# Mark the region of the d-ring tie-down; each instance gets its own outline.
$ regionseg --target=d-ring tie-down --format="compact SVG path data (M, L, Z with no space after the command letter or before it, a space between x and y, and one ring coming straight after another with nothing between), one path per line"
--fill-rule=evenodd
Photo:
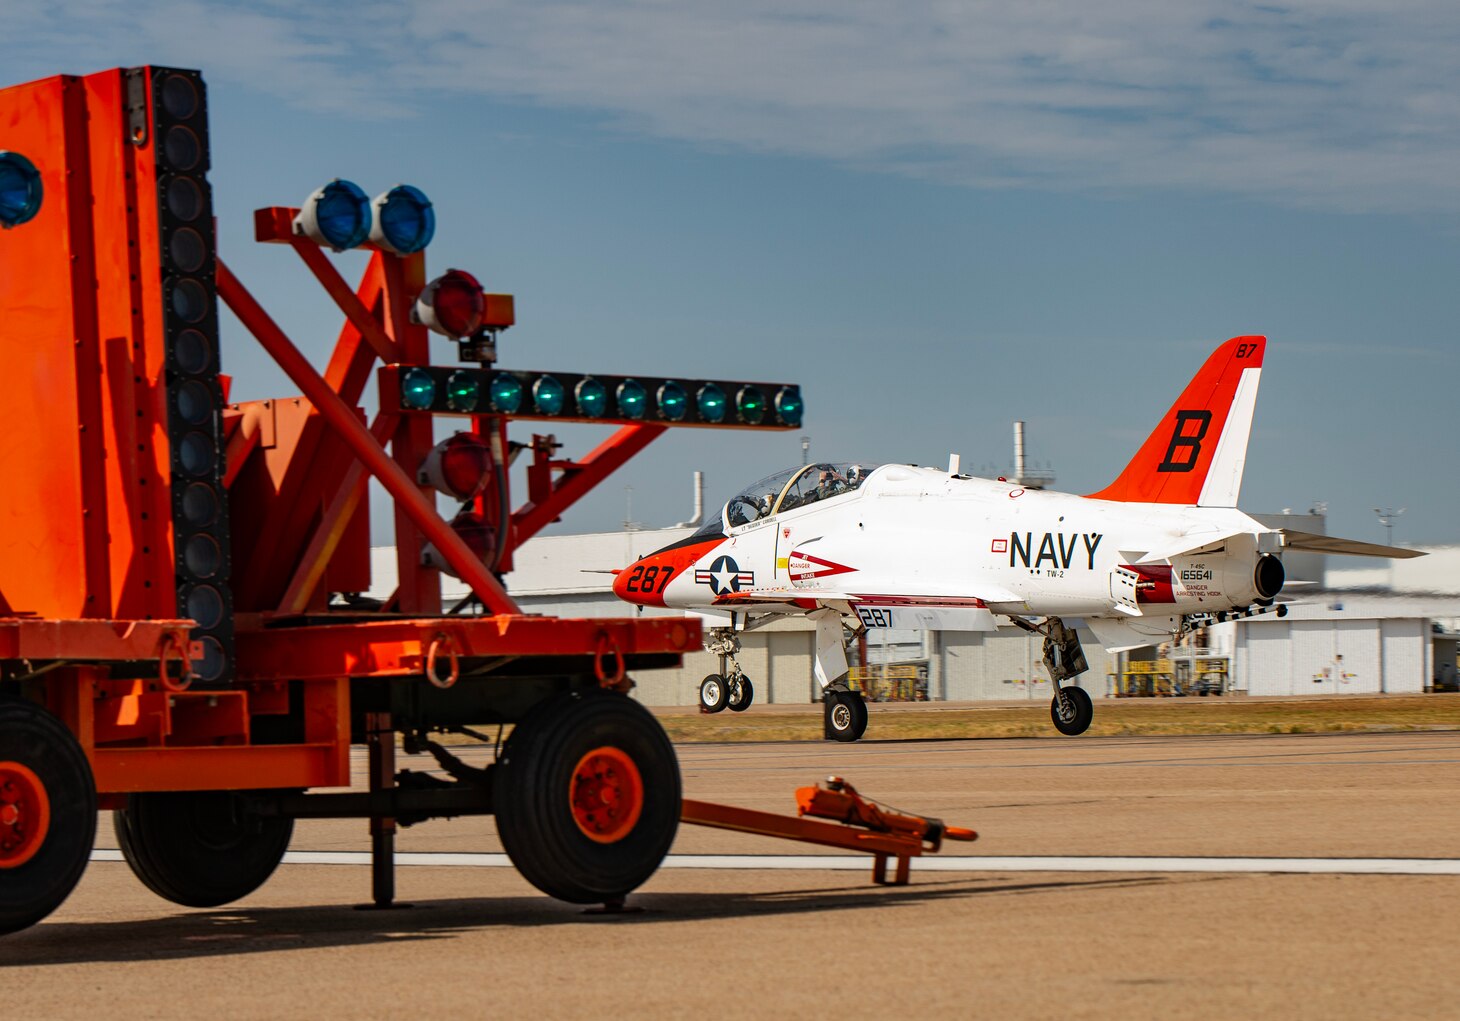
M453 641L449 635L439 631L433 638L428 648L425 666L425 672L428 679L434 686L444 689L450 688L459 680L460 674L459 658ZM450 663L450 673L444 678L439 677L436 670L436 661L438 653L444 647Z
M623 655L616 642L605 632L600 632L594 660L595 675L601 686L613 690L618 690L624 681L625 673L625 663ZM614 671L610 675L604 668L604 656L611 652L614 659Z
M168 631L163 634L160 644L159 659L159 680L163 689L172 692L179 692L187 690L195 677L191 664L188 641L177 632ZM181 666L180 678L175 679L170 676L168 670L169 653L175 650Z

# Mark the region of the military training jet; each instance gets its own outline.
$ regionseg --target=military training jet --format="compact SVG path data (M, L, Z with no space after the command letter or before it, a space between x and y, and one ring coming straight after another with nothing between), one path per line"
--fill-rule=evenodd
M1089 694L1069 681L1088 669L1075 628L1083 623L1110 652L1158 644L1228 615L1286 611L1273 603L1284 587L1284 550L1381 557L1414 557L1418 551L1267 527L1236 508L1266 343L1260 335L1231 338L1212 354L1117 479L1099 492L1083 496L1025 489L1008 482L901 464L818 463L790 468L753 484L729 500L719 516L688 537L644 557L617 574L613 589L620 598L644 606L680 608L708 619L706 649L721 656L720 672L706 677L699 690L703 708L742 710L753 701L753 686L734 660L740 633L787 615L804 615L816 625L814 675L822 688L827 736L850 742L864 733L868 715L862 695L846 686L845 632L881 628L991 632L1004 623L1043 636L1044 662L1053 683L1052 722L1065 735L1085 732L1094 712Z

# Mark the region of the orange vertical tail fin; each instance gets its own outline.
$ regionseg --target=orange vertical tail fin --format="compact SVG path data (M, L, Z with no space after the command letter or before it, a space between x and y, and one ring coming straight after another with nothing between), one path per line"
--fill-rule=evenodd
M1089 496L1103 500L1211 506L1236 506L1267 338L1260 336L1241 336L1225 342L1208 359L1120 475L1110 486Z

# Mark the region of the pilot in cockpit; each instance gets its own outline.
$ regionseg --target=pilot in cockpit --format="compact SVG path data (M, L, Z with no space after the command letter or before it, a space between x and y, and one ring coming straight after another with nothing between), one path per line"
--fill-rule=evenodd
M849 487L847 480L835 467L828 465L821 469L816 490L816 499L824 499L846 491Z

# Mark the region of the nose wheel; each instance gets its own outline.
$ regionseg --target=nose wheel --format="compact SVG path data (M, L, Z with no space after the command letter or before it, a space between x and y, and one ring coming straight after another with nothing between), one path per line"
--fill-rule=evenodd
M716 713L727 708L734 712L743 712L751 706L754 698L754 688L750 679L743 674L733 673L728 676L720 674L710 674L703 679L699 691L700 704L703 712Z

